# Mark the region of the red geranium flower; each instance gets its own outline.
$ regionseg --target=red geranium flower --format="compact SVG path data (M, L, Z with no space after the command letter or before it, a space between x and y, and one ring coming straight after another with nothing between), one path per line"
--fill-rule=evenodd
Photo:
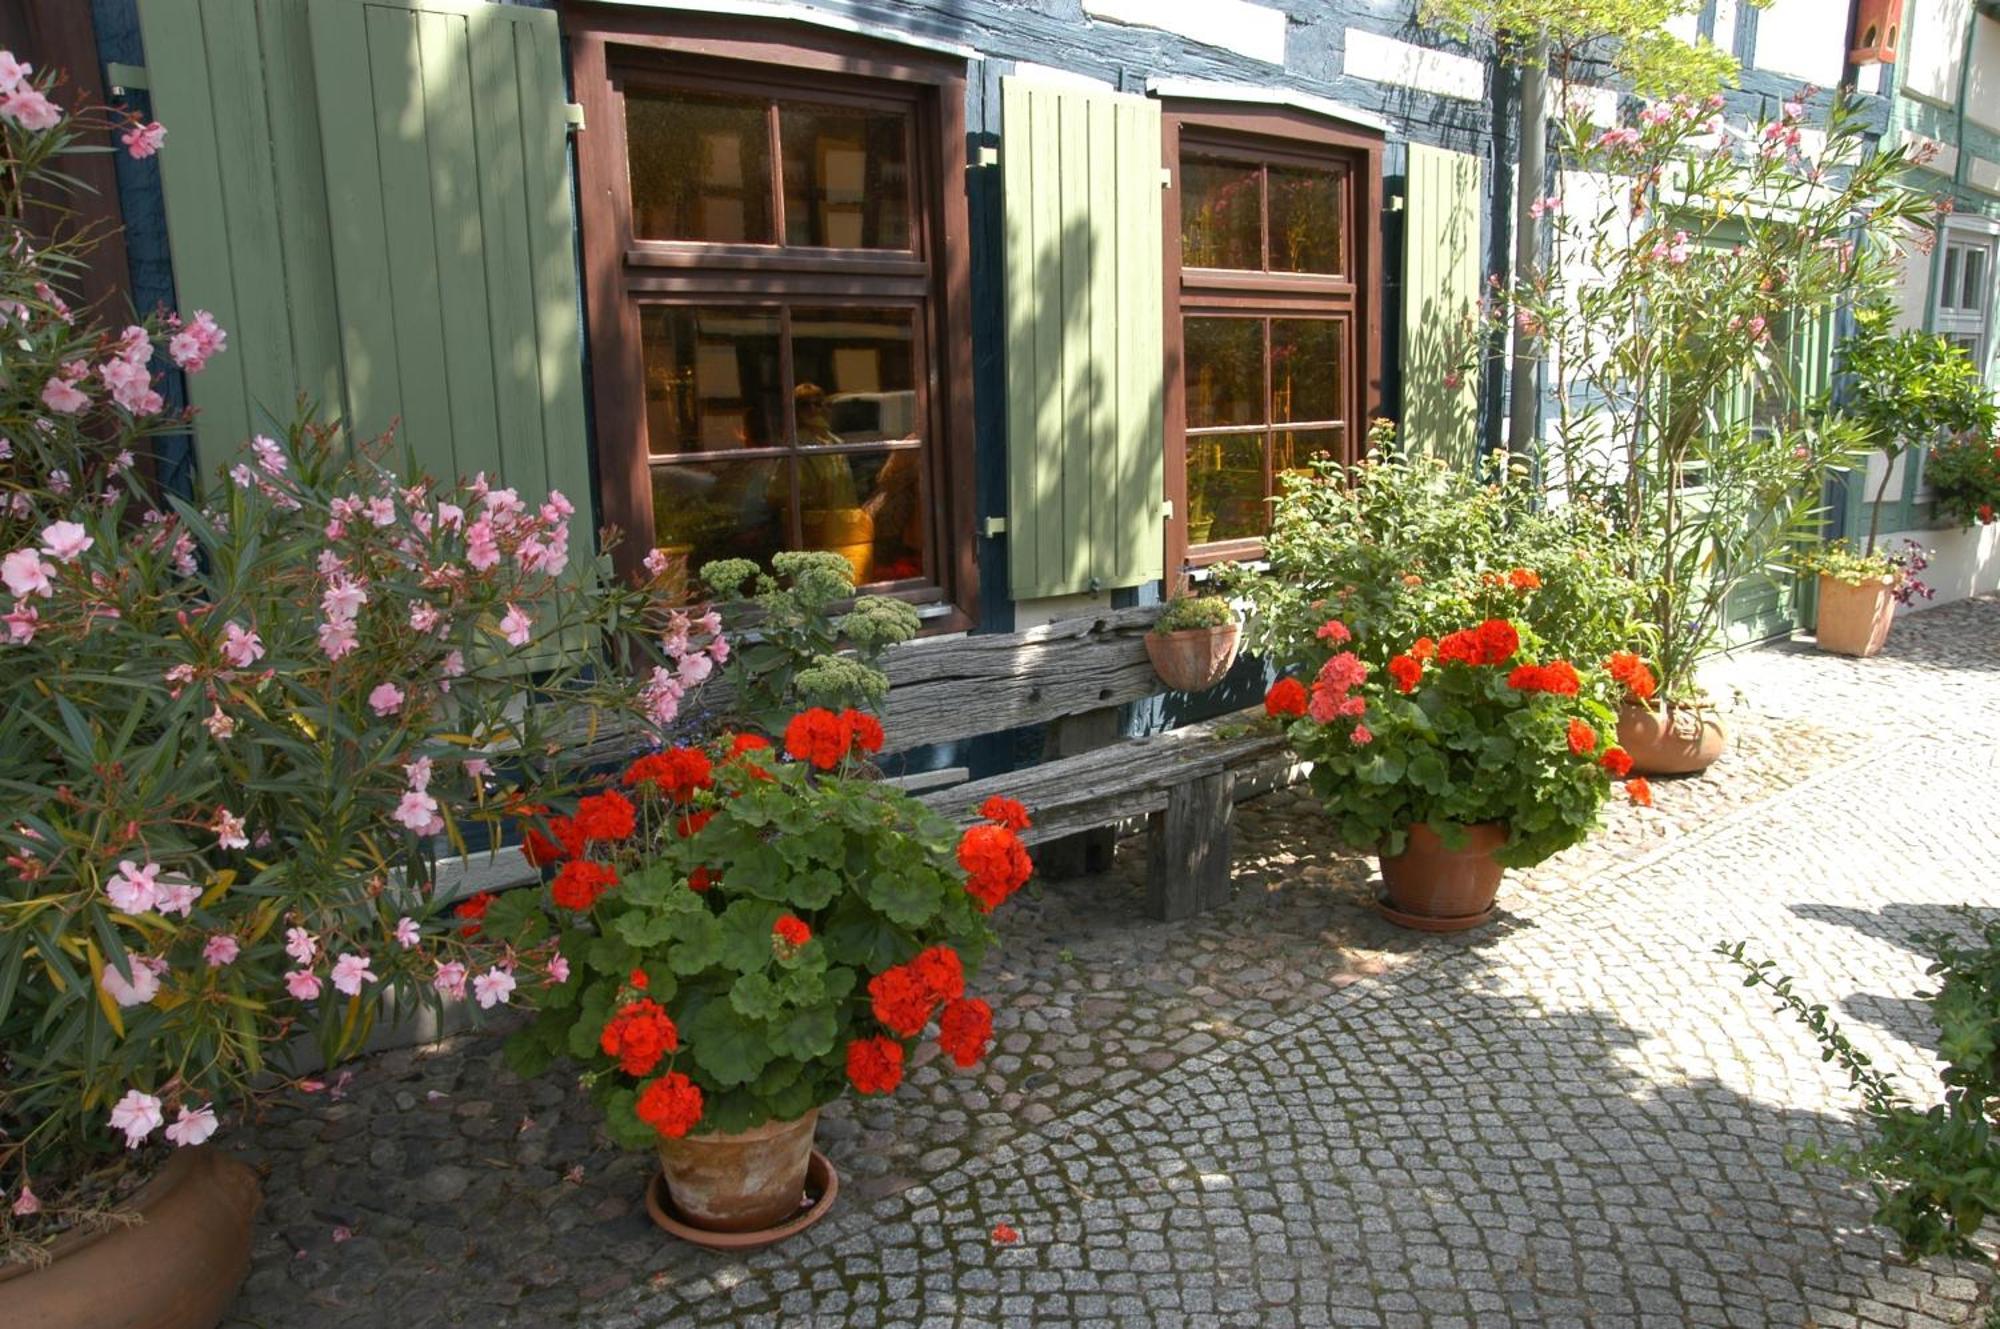
M954 1000L946 1005L940 1019L939 1046L961 1068L968 1068L976 1064L986 1052L992 1038L993 1020L991 1008L985 1001L975 998Z
M901 1037L914 1037L927 1025L939 999L922 977L910 965L899 965L884 971L870 979L867 988L871 1001L871 1009L877 1021Z
M1283 677L1273 683L1267 692L1264 704L1267 714L1271 716L1303 716L1307 708L1307 694L1304 686L1297 678Z
M1580 678L1572 665L1565 661L1556 661L1545 665L1520 665L1510 671L1507 680L1509 686L1519 691L1541 692L1567 696L1576 695L1580 688Z
M676 1051L679 1045L677 1028L664 1009L650 998L642 998L621 1007L606 1024L600 1036L600 1048L607 1055L618 1059L622 1071L636 1078L649 1074L666 1054Z
M1643 807L1650 807L1654 805L1649 782L1644 777L1633 777L1625 782L1624 789L1633 804Z
M460 930L461 936L470 937L478 935L481 921L496 898L492 892L479 892L458 904L453 910L454 916L468 921Z
M649 988L649 979L643 968L635 968L629 972L627 982L629 986L642 991Z
M1531 570L1517 567L1509 572L1506 579L1509 585L1516 591L1525 592L1540 589L1542 584L1538 574Z
M1481 645L1476 633L1470 630L1460 630L1448 634L1436 644L1437 658L1441 661L1475 664L1481 663L1482 657Z
M880 751L885 741L883 728L876 716L854 709L847 709L840 715L840 720L848 729L852 745L857 746L863 751L872 754Z
M574 823L584 839L598 841L622 841L632 834L636 825L635 809L630 801L613 789L580 799Z
M585 851L586 839L572 817L556 816L548 819L547 826L562 850L560 856L578 857Z
M788 913L777 919L772 928L774 938L794 950L804 947L812 938L811 928L805 922Z
M694 869L689 878L689 888L697 893L704 893L720 882L720 875L706 866L701 866Z
M699 1123L703 1110L703 1098L700 1090L683 1073L673 1072L649 1083L641 1092L634 1107L635 1115L665 1138L682 1138Z
M1511 659L1519 649L1519 634L1510 622L1504 619L1489 619L1481 624L1476 631L1480 655L1479 663L1491 665L1502 664Z
M591 909L599 897L619 882L618 874L610 866L592 860L578 859L566 863L558 873L551 885L551 899L561 908L582 912Z
M887 1038L876 1037L850 1042L847 1049L846 1074L856 1090L863 1094L887 1094L894 1091L902 1080L904 1051L901 1045Z
M532 866L539 868L561 861L564 856L562 847L533 827L524 829L522 848L523 857Z
M1017 832L1028 829L1032 824L1025 806L1016 800L999 795L993 795L986 799L979 808L978 815L983 819Z
M709 787L713 784L711 763L707 755L698 749L689 747L677 747L640 758L625 771L622 782L628 787L638 786L649 787L672 801L681 802L690 798L696 790Z
M809 762L818 769L831 770L841 762L847 754L852 738L851 727L828 709L815 707L794 716L787 726L785 736L785 750L792 758Z
M1572 718L1568 724L1567 735L1568 745L1574 756L1585 757L1591 756L1595 751L1599 737L1593 727L1580 718Z
M1015 833L1002 826L984 824L970 827L962 837L957 850L958 863L968 874L966 886L984 912L989 912L1025 883L1032 873L1032 863L1023 844Z
M1635 653L1622 651L1613 653L1605 663L1605 668L1612 678L1623 686L1629 695L1640 701L1648 701L1656 694L1657 681L1653 673Z
M1387 666L1388 672L1399 691L1406 694L1413 691L1421 679L1424 667L1421 661L1409 654L1399 654L1389 660Z
M747 752L771 750L771 742L762 735L754 733L739 733L729 737L728 755L732 757L740 756Z
M1632 769L1634 759L1623 749L1615 746L1606 750L1599 759L1602 766L1614 779L1623 779Z
M1429 636L1421 636L1413 643L1409 654L1420 661L1427 661L1435 657L1438 651L1437 645Z
M920 953L907 965L931 994L940 1001L955 1000L963 996L965 984L963 965L959 955L946 945L932 946Z

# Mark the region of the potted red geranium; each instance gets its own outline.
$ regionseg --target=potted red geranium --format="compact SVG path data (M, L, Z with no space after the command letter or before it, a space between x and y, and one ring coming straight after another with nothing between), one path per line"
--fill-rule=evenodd
M1425 930L1455 932L1487 921L1505 867L1528 867L1579 841L1593 827L1612 778L1628 774L1631 758L1611 740L1613 713L1588 695L1581 672L1567 660L1537 661L1534 643L1510 620L1495 618L1435 640L1422 636L1374 672L1352 650L1336 650L1309 687L1296 679L1280 679L1267 694L1267 710L1289 720L1288 736L1296 751L1313 762L1312 783L1347 842L1379 853L1385 887L1382 913L1395 923ZM1345 623L1329 619L1318 635L1338 648L1350 638ZM1635 779L1626 785L1635 802L1650 801L1645 782Z
M811 1148L819 1109L848 1091L887 1095L901 1083L908 1051L935 1021L940 1047L960 1067L975 1065L991 1041L992 1009L966 990L990 937L985 915L1024 883L1032 869L1017 832L1029 823L1019 803L995 798L980 809L983 820L961 834L953 824L871 774L865 757L882 746L881 726L870 714L811 708L786 725L782 752L753 734L642 756L610 787L529 837L530 854L552 871L545 899L527 891L500 898L482 918L485 935L519 950L557 940L568 978L529 996L539 1015L509 1045L515 1066L533 1074L564 1054L579 1063L615 1141L659 1152L663 1172L648 1197L660 1226L704 1245L755 1245L788 1236L823 1214L835 1186L831 1166Z

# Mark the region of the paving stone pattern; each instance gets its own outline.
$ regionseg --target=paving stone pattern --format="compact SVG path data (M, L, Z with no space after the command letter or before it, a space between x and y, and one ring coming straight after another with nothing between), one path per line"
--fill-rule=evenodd
M1735 656L1710 681L1731 708L1736 750L1706 777L1656 784L1656 809L1611 808L1603 835L1531 873L1510 875L1500 922L1468 938L1419 938L1382 925L1367 908L1373 865L1338 848L1297 790L1240 809L1234 904L1186 924L1142 921L1143 840L1126 844L1114 872L1024 894L1001 915L1003 940L977 985L997 1006L997 1053L973 1074L925 1062L897 1098L829 1108L820 1138L845 1178L840 1208L805 1239L744 1259L693 1252L652 1230L639 1203L647 1163L604 1145L584 1098L558 1077L523 1084L502 1069L490 1035L373 1058L329 1101L282 1105L240 1141L269 1171L267 1225L233 1325L434 1324L538 1326L1010 1324L1947 1326L1976 1323L1989 1284L1982 1267L1896 1262L1861 1189L1832 1172L1790 1168L1786 1146L1853 1140L1853 1100L1799 1031L1734 982L1709 946L1739 937L1799 975L1889 1067L1925 1074L1922 962L1905 939L1961 901L1993 902L2000 828L2000 602L1937 609L1899 624L1888 655L1860 663L1789 645Z

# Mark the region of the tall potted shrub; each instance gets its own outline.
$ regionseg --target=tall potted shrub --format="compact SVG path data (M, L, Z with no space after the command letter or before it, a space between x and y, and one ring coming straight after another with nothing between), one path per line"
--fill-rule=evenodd
M1656 702L1627 711L1627 738L1664 737L1679 751L1720 750L1721 735L1697 685L1697 663L1718 644L1732 595L1750 579L1776 569L1816 529L1826 474L1854 466L1874 442L1860 425L1802 397L1799 368L1812 328L1888 287L1902 246L1936 214L1933 202L1896 183L1910 164L1905 149L1875 150L1863 117L1841 97L1833 101L1822 150L1809 152L1804 94L1744 139L1722 121L1720 100L1658 102L1629 125L1600 127L1574 112L1563 123L1566 167L1587 186L1550 209L1555 259L1514 291L1504 315L1545 348L1558 409L1547 444L1550 484L1599 502L1633 539L1627 572L1650 589L1642 614L1660 689Z

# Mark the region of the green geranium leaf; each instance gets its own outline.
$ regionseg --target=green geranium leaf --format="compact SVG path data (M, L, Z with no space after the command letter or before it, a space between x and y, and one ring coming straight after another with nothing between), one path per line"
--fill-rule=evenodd
M940 875L927 864L914 870L878 872L869 877L862 887L862 893L867 902L893 922L908 927L919 927L927 923L938 913L944 898Z
M652 1148L658 1141L657 1132L636 1117L637 1090L621 1087L608 1094L602 1102L607 1132L620 1146L631 1149L643 1150Z
M837 1034L837 1024L833 1010L826 1006L814 1006L796 1010L784 1019L773 1023L769 1035L771 1051L777 1056L806 1061L823 1056L832 1050Z
M681 975L696 974L719 962L722 946L722 935L719 922L713 914L703 913L674 915L668 921L667 935L673 943L664 956L674 972Z
M784 1003L776 987L765 973L757 972L743 975L731 987L729 997L730 1005L737 1013L750 1020L774 1020L781 1014Z
M642 868L623 877L617 890L620 897L633 904L653 906L666 905L671 907L679 903L678 898L689 894L681 874L668 864L658 863Z
M905 945L896 929L886 920L858 901L851 898L843 901L821 933L819 939L835 963L878 972L904 960Z
M762 900L738 899L725 910L720 921L721 950L719 962L726 967L744 973L764 970L773 957L772 930L778 918L786 912L781 905Z
M764 1021L747 1019L736 1012L728 1000L710 1000L691 1013L680 1027L685 1044L700 1068L723 1087L745 1084L757 1077L771 1061L773 1052Z
M590 939L581 949L581 956L587 966L600 973L622 976L629 972L638 959L638 953L631 944L616 936L599 936Z

